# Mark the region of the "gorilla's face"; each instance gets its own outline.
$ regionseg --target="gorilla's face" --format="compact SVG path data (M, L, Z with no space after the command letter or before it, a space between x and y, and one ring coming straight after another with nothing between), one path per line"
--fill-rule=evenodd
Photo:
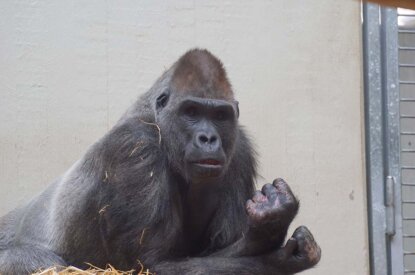
M193 182L208 181L216 179L221 176L225 172L232 157L235 141L237 137L237 121L238 115L237 102L220 99L214 99L190 96L175 96L169 100L168 95L163 95L158 98L157 103L159 110L158 117L163 119L158 119L161 126L161 131L168 140L165 142L168 148L170 165L176 169L185 178Z

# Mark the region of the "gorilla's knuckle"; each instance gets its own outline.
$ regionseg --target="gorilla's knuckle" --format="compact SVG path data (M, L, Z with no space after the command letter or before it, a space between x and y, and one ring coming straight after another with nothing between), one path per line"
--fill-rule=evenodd
M251 216L255 215L256 210L255 207L255 203L251 201L248 201L246 205L246 209L248 216Z
M287 185L286 181L284 179L280 178L276 178L275 180L274 178L273 184L276 185Z
M317 244L310 247L307 252L307 257L310 263L314 265L318 263L320 261L321 257L321 250L320 248Z
M309 231L307 227L303 225L302 225L298 227L296 231L298 231L300 233L305 234L309 234Z
M245 204L246 208L250 208L254 206L256 204L253 202L254 201L250 199L246 201L246 206Z
M264 192L268 191L274 188L274 186L272 184L268 183L267 183L263 185L262 190Z

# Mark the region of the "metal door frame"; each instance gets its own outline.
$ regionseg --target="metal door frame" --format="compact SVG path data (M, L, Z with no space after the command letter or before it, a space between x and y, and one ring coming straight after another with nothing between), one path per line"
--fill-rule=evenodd
M380 5L364 3L363 8L364 85L365 103L366 151L367 183L369 230L370 263L372 275L387 275L404 274L403 265L402 220L400 176L399 86L398 63L398 34L397 11L393 8L381 8Z

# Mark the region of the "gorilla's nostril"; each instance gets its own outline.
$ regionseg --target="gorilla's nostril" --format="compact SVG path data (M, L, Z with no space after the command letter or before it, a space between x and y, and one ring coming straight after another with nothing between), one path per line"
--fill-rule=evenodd
M202 143L206 143L210 140L206 137L208 136L202 135L200 137L199 135L199 139Z
M215 143L217 141L217 137L216 136L212 136L210 140L210 143Z

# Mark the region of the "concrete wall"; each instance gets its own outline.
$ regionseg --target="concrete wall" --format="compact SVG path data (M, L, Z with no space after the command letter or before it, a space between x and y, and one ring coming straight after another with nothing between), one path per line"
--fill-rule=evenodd
M360 6L358 1L345 0L245 1L11 1L0 1L0 215L33 197L79 158L89 145L107 131L135 98L148 89L163 70L188 49L196 46L207 48L223 60L240 103L241 119L255 140L260 154L261 172L260 185L277 177L285 177L301 200L302 207L294 225L305 224L313 231L323 250L323 258L318 268L303 274L368 274L368 261L366 201L363 159Z

